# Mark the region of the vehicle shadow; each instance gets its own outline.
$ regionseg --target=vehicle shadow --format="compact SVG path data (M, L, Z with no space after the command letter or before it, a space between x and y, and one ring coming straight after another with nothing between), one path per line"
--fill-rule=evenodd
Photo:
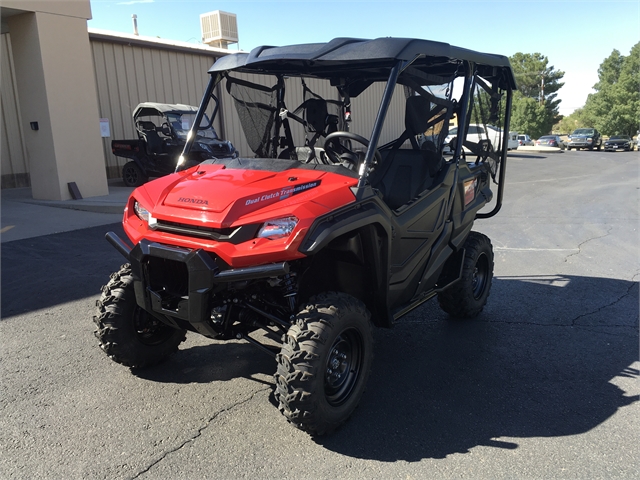
M454 453L466 453L476 446L518 449L518 438L563 436L584 433L604 422L621 408L638 401L610 381L616 377L638 378L640 372L632 366L638 359L638 283L611 279L567 276L495 278L490 302L479 318L469 321L452 321L442 312L434 301L407 315L391 330L376 330L375 360L367 390L358 409L347 424L332 435L313 439L328 450L352 457L389 462L400 460L413 462L428 458L444 458ZM214 384L242 377L271 386L275 363L271 357L244 343L213 343L183 349L162 365L134 372L138 377L157 382L176 383L211 383L213 389L222 387Z
M582 277L562 277L563 287L549 283L518 279L495 279L489 306L473 321L450 321L439 309L436 302L428 303L390 331L378 330L376 337L376 358L367 391L351 420L333 435L316 439L324 448L352 457L389 462L401 460L413 462L426 458L442 458L455 453L465 453L478 445L516 450L519 438L566 436L589 431L611 417L619 409L639 400L610 382L615 377L638 377L638 370L631 367L638 358L638 284L619 280Z
M258 374L267 375L270 380L275 371L276 365L274 358L259 350L247 343L226 343L216 342L208 345L201 345L184 348L159 365L143 369L131 369L132 373L140 378L155 382L184 384L195 383L206 383L230 381L236 378L246 378L259 383L272 386L272 381L264 381L254 377Z

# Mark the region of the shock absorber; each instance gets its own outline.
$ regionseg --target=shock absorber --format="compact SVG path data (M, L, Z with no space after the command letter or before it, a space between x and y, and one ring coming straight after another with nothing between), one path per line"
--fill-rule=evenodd
M283 289L284 294L283 295L287 300L289 304L289 307L292 313L295 312L297 304L297 289L296 272L289 272L284 276Z

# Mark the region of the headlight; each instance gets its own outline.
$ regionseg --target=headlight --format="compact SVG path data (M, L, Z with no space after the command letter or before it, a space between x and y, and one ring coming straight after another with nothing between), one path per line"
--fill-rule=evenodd
M142 220L148 223L150 229L154 229L156 225L157 221L150 213L147 209L140 204L136 199L134 202L134 210L137 216Z
M212 150L211 146L205 143L198 142L198 144L199 148L206 152L210 154L213 154L213 150Z
M299 220L294 216L293 216L272 220L265 222L258 232L257 237L260 238L266 238L270 240L273 240L289 236L296 226Z
M589 142L592 142L594 140L591 138L587 138L588 143Z

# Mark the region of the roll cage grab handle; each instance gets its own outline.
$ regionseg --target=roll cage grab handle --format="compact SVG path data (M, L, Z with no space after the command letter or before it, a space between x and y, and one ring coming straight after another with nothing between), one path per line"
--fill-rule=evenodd
M483 213L477 213L475 218L480 219L489 218L497 214L500 209L501 209L504 189L504 178L506 173L507 151L506 145L508 145L510 121L510 115L512 104L513 92L511 89L507 89L507 99L506 110L508 114L505 119L503 135L503 146L501 160L499 170L499 174L498 189L496 201L496 204L491 212Z

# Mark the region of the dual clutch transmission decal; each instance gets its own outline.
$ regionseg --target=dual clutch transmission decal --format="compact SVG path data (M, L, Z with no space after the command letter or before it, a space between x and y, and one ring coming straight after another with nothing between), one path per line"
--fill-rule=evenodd
M231 208L222 226L229 226L240 217L283 200L287 200L296 195L307 192L321 185L321 180L315 180L310 182L281 188L277 190L273 190L238 199Z
M315 181L289 187L285 187L278 191L274 191L257 196L253 198L250 198L245 201L245 206L252 205L268 201L277 201L284 200L290 197L309 190L320 185L321 181L317 180Z

